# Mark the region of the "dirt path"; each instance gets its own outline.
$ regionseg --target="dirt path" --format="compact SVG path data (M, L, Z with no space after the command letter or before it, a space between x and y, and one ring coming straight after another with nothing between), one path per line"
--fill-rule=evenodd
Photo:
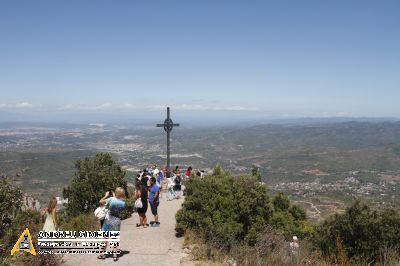
M310 205L311 208L315 210L313 213L318 214L316 215L320 215L321 213L321 211L310 201L294 201L297 203L304 203ZM313 211L309 211L311 212Z
M64 265L139 265L143 266L150 265L164 266L181 265L181 259L187 255L182 251L183 238L175 238L175 214L180 209L183 202L182 198L178 200L166 201L165 193L159 205L160 227L149 227L145 229L141 228L135 228L138 221L138 216L135 212L132 217L123 221L121 227L121 237L120 248L122 252L117 262L113 261L112 257L108 257L104 260L97 259L97 255L64 255ZM147 214L149 221L154 220L149 207Z

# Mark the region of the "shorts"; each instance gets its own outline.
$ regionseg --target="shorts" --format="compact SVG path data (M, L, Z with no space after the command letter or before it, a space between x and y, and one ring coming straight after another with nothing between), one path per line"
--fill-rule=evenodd
M139 214L144 214L146 213L148 208L148 204L147 200L144 201L142 200L143 207L142 208L138 208L137 211Z
M108 219L106 215L106 219L105 219L101 230L104 231L120 231L120 228L121 222L120 218L110 215L109 214Z
M153 203L151 201L150 205L152 214L154 215L158 215L158 211L157 209L159 205L159 202Z

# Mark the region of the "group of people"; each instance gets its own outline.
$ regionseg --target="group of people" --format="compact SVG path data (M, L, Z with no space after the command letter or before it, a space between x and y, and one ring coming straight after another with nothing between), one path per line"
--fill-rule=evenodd
M149 226L146 215L149 205L155 221L150 221L150 227L160 227L158 208L163 189L167 192L167 200L171 200L175 198L179 198L182 187L182 179L186 179L191 176L193 169L190 165L182 176L181 171L178 165L171 172L166 168L159 170L155 164L154 166L149 166L138 173L136 178L135 187L135 191L132 196L135 201L135 207L138 202L137 212L139 216L139 221L135 226L146 228ZM120 231L121 219L121 211L126 207L125 198L126 192L122 187L118 187L113 191L107 191L99 201L100 205L106 206L107 211L105 217L100 220L101 231ZM43 231L57 231L57 226L56 211L57 201L55 197L52 197L47 208L43 209L41 214L44 222ZM105 245L102 250L103 251L98 257L98 259L105 259L105 251L108 245ZM116 248L114 245L113 250L113 257L115 261L118 260L116 252ZM204 171L197 171L196 175L200 177L204 176Z
M156 227L160 226L158 214L158 206L159 206L162 188L162 184L164 179L164 172L157 169L147 168L138 174L137 179L136 177L135 191L133 196L135 201L135 206L137 200L141 201L141 207L138 207L137 210L139 217L139 223L136 224L137 227L147 228L149 225L147 221L146 213L148 209L149 204L151 211L154 216L154 221L150 222L151 227Z
M159 188L159 197L161 197L163 190L165 190L167 199L169 201L180 197L182 187L181 182L189 178L193 169L190 165L182 176L180 168L181 167L177 166L172 171L168 171L166 168L159 170L155 164L154 166L150 166L144 169L137 174L136 181L136 190L135 197L136 201L141 196L144 203L146 196L143 196L146 186L150 197L152 184L151 183L151 177L154 177L156 186ZM144 207L143 211L148 210ZM145 206L145 204L142 205Z
M137 228L159 227L160 224L158 212L158 208L162 194L164 184L166 184L167 195L167 199L172 200L171 193L174 199L181 190L181 176L179 166L178 166L171 172L165 168L160 170L155 166L149 166L138 173L135 182L135 191L132 196L137 207L137 212L139 216L139 221L136 225ZM120 213L125 206L125 202L123 200L125 192L122 188L117 188L113 194L113 197L109 197L110 193L106 192L104 196L100 201L100 204L104 205L108 205L108 216L102 224L102 231L120 231L120 226L121 222L120 217ZM154 217L154 221L148 223L146 214L149 206ZM185 173L184 177L189 178L193 167L188 167ZM106 245L103 250L103 253L98 256L99 259L104 259L105 255ZM113 257L115 261L118 260L117 254L113 251Z
M171 172L166 169L160 170L154 165L144 169L137 174L135 187L135 191L132 196L136 203L140 201L140 207L136 208L139 216L139 221L135 227L147 228L148 226L146 213L150 204L151 213L154 215L154 221L149 222L151 227L160 227L158 208L164 185L167 193L167 200L171 200L178 197L181 190L181 185L182 179L188 179L191 175L193 170L190 165L182 176L178 165ZM107 191L100 200L99 203L107 208L108 212L104 219L100 220L102 231L120 231L121 220L120 216L122 211L125 207L125 190L118 186L113 192ZM48 207L42 210L41 215L44 222L43 231L57 231L57 226L56 211L57 201L55 197L52 197L49 202ZM292 255L297 255L299 250L299 245L297 237L293 235L293 239L290 243L290 251ZM107 246L107 242L106 242L98 259L105 259L105 253ZM114 261L118 260L115 245L112 252ZM204 176L204 171L197 171L195 175L201 178Z

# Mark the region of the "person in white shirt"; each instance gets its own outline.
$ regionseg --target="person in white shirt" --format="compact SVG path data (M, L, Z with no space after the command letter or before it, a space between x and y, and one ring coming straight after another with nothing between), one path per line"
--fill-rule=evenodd
M296 255L298 254L299 250L299 245L297 236L293 236L292 241L291 243L290 241L290 250L291 254Z
M168 176L167 181L167 200L171 200L175 198L176 198L176 193L174 189L175 185L174 178L174 176Z

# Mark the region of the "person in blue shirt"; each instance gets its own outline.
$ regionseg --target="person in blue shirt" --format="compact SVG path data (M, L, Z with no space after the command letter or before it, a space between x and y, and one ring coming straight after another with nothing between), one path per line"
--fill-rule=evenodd
M163 181L164 177L164 173L163 170L160 170L158 174L158 177L157 178L161 181Z
M153 177L151 177L150 181L149 200L151 211L154 216L155 221L150 223L152 227L154 226L158 227L160 225L159 220L158 214L159 198L159 188L156 184L156 179Z
M105 219L102 229L102 231L120 231L121 220L120 217L122 211L125 207L125 191L122 187L117 187L113 193L113 197L108 197L110 193L107 191L102 199L99 201L101 205L106 205L108 208L108 212ZM105 252L107 248L107 243L109 243L104 241L105 245L102 250L103 252L98 257L98 259L105 259ZM116 252L116 245L113 248L113 258L116 262L118 259Z

